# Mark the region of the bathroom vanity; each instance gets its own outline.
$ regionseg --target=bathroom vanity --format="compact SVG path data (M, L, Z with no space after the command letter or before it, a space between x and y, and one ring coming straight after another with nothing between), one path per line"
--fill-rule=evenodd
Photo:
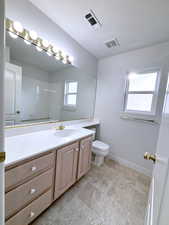
M6 225L26 225L30 223L67 190L89 171L91 164L92 131L89 131L83 128L84 132L79 133L79 138L76 134L76 138L66 138L60 137L61 142L57 144L55 148L34 154L31 153L32 156L26 157L22 160L21 158L13 163L8 161L6 166L6 170L5 174L6 182L5 188L6 192L5 196L6 206ZM43 131L41 132L36 132L32 135L36 136L38 133L42 133L48 131ZM50 138L48 134L49 141L50 143ZM17 138L16 136L11 138ZM24 145L23 147L23 153L24 151Z

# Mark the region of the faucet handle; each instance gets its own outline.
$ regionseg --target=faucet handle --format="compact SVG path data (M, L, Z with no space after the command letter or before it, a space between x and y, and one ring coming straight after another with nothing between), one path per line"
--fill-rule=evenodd
M57 130L64 130L65 129L65 125L64 127L62 124L54 128Z
M59 130L64 130L65 128L66 127L61 124L59 127Z

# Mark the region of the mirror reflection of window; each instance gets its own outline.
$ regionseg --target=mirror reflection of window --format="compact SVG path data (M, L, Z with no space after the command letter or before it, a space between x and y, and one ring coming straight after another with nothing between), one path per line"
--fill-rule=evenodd
M77 100L78 86L78 82L76 81L65 81L65 89L64 104L66 106L71 106L75 107L77 104Z

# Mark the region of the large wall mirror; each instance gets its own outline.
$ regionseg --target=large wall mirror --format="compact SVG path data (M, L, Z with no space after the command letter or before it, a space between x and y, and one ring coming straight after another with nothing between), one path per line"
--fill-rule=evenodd
M24 40L19 37L16 39L10 37L8 33L6 35L6 57L5 80L5 116L6 126L12 126L18 124L25 124L41 122L58 121L70 120L86 118L92 118L94 113L95 96L96 88L96 78L95 74L88 74L73 66L58 61L53 57L48 56L44 51L39 52L35 46L25 44Z

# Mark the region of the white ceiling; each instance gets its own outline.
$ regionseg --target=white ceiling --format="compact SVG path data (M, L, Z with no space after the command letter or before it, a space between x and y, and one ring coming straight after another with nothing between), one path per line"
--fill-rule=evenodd
M54 0L48 0L44 1L40 0L30 0L33 4L49 17L72 37L82 46L98 58L116 54L134 49L151 45L169 40L169 28L168 24L169 18L169 0L67 0L58 1ZM101 30L94 30L85 19L84 17L88 12L92 8L102 24ZM114 49L108 49L104 44L104 42L113 38L114 37L118 38L121 47Z

